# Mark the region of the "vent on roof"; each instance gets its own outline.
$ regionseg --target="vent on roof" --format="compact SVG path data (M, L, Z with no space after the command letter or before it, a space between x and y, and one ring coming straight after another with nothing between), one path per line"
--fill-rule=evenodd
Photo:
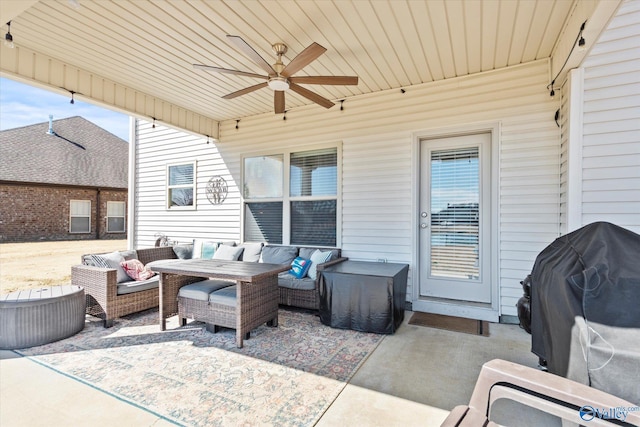
M49 127L47 133L47 134L52 135L56 134L55 133L53 129L53 115L50 114L49 117Z

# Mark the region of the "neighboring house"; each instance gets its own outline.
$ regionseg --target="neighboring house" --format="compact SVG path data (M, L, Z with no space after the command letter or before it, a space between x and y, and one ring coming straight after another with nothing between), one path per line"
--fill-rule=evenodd
M13 242L53 240L122 239L127 237L126 230L128 166L128 154L129 146L127 142L83 118L78 116L0 131L0 225L0 242Z
M220 122L219 141L213 145L206 139L141 120L136 121L132 160L137 166L129 184L134 194L132 247L152 246L158 231L180 242L196 237L239 241L266 240L273 243L316 243L339 246L349 259L406 263L410 265L407 299L416 310L496 321L513 321L517 314L516 303L522 292L520 282L531 270L537 254L559 236L597 220L609 221L640 233L640 48L640 2L624 2L580 67L571 71L565 83L556 82L556 98L549 97L550 60L540 60L487 72L363 96L349 97L343 109L320 115L314 107L292 112L286 121L264 115ZM436 228L445 216L446 233L467 236L450 246ZM461 261L459 267L442 268L442 260Z

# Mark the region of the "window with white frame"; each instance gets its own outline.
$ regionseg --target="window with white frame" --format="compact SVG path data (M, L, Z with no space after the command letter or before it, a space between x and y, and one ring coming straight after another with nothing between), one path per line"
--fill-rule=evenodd
M115 201L107 201L107 232L112 233L125 233L125 202Z
M170 209L188 208L195 209L195 197L196 191L195 186L196 180L195 175L196 165L194 161L189 163L177 164L167 166L167 207Z
M87 200L70 200L70 233L89 233L91 230L91 201Z
M244 241L261 241L279 244L323 246L337 246L338 242L337 212L338 208L338 148L334 146L329 148L244 158L243 169L244 223Z

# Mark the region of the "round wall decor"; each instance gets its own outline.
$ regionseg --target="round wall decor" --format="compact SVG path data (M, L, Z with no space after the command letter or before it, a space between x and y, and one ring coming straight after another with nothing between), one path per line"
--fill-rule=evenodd
M228 187L227 183L223 177L219 176L213 176L208 182L206 188L206 195L209 202L215 205L218 204L222 204L226 198L228 193Z

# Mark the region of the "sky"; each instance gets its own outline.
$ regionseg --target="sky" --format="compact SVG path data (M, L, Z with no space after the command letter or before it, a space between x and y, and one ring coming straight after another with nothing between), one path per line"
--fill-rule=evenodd
M80 116L125 140L129 141L129 116L90 104L77 99L74 104L70 104L71 95L65 96L24 84L5 78L0 78L0 130L11 129L44 122L48 122L51 113L54 120L76 116Z

